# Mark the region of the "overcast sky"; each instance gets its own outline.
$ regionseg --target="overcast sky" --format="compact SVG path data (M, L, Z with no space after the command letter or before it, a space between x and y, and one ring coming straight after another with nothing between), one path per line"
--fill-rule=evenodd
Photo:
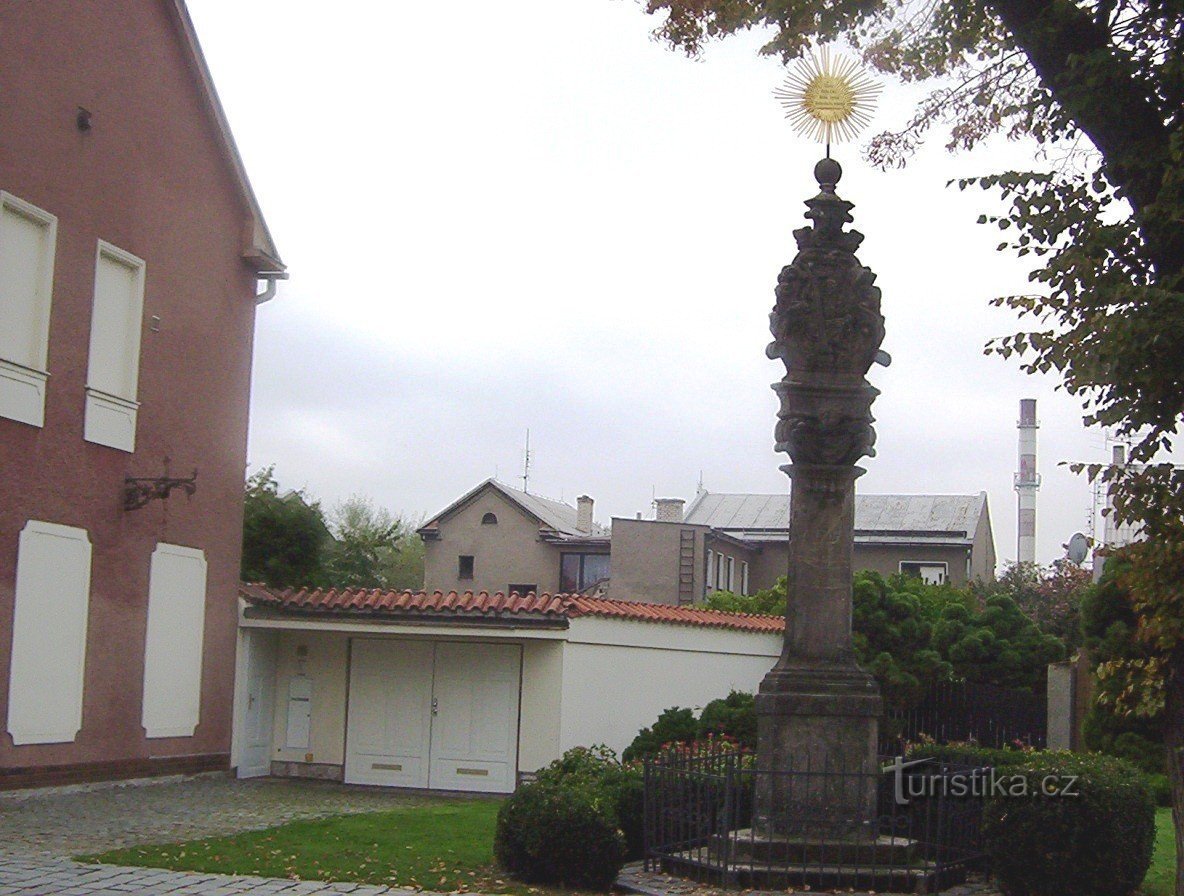
M711 491L779 492L788 487L772 445L777 401L769 386L784 370L764 357L776 275L792 258L820 149L793 134L771 94L784 75L777 61L758 57L759 34L730 39L694 62L651 40L652 21L633 0L461 0L448 4L261 0L190 0L190 8L245 163L291 279L257 315L250 468L274 463L282 486L305 487L328 507L356 492L415 516L437 511L488 476L521 486L525 432L530 429L530 491L571 502L581 492L596 498L596 518L650 514L653 495L692 497L699 479ZM1019 398L1039 400L1038 560L1051 562L1074 531L1088 531L1092 489L1057 462L1107 458L1104 433L1083 428L1081 404L1010 362L982 354L986 339L1015 330L1012 313L987 307L989 298L1028 288L1023 262L994 251L1000 234L974 222L997 203L985 194L946 188L952 177L1037 165L1032 146L994 142L957 157L945 154L939 139L903 170L883 172L868 167L856 145L837 148L845 173L838 192L855 203L855 227L867 236L859 257L878 274L893 365L872 368L879 442L857 487L864 493L988 493L1000 562L1015 557L1016 422ZM917 94L889 84L870 133L902 122Z

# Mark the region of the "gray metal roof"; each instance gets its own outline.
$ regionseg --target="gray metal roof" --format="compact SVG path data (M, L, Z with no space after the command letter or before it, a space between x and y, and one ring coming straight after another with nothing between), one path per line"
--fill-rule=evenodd
M855 512L856 540L860 542L933 540L967 542L973 539L980 518L986 508L986 496L984 492L976 495L856 495ZM788 532L790 503L789 494L725 494L700 491L686 511L684 522L709 526L746 540L763 541L784 539Z

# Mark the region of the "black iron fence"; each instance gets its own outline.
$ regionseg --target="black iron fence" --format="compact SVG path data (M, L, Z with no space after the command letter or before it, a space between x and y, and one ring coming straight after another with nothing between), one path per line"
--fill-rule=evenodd
M1017 743L1044 749L1047 739L1047 699L1045 693L966 682L941 682L934 686L914 708L905 711L890 710L883 726L880 749L883 754L895 751L901 741L913 742L928 738L940 743L973 741L983 746L1000 747Z
M932 892L959 882L984 860L979 829L987 769L931 761L910 765L891 757L878 768L844 769L827 762L816 768L807 763L785 771L756 768L753 756L713 746L707 749L674 748L645 763L645 825L647 866L710 883L757 889L830 888L903 892Z

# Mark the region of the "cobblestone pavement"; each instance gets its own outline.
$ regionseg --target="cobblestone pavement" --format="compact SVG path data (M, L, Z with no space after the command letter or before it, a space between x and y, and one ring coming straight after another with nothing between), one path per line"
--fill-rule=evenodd
M10 792L0 795L0 855L60 857L100 852L129 845L174 842L273 826L297 819L388 809L414 801L416 797L373 788L360 788L325 782L272 779L234 780L226 776L216 775L73 791Z
M80 864L67 857L138 844L173 842L274 826L291 820L387 809L417 800L415 796L321 782L261 779L239 782L224 776L201 776L177 780L64 791L0 793L0 896L207 896L304 896L369 895L412 892L380 886L177 872L156 869Z

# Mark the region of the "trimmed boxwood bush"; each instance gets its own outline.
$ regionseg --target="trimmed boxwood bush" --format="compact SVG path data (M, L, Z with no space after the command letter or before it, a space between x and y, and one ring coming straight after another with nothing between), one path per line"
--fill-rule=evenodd
M527 883L556 885L564 887L606 890L610 888L625 860L625 839L618 826L615 810L605 792L585 782L535 782L521 787L503 804L498 814L494 843L494 853L500 865L516 878Z
M1044 752L1031 754L1023 765L1008 765L1002 773L1024 777L1029 796L990 796L984 808L982 833L996 879L1007 896L1126 896L1140 884L1150 864L1154 839L1154 807L1144 776L1130 764L1107 756ZM1042 786L1049 776L1076 776L1078 796L1042 796Z
M573 748L538 774L537 781L545 783L594 787L604 792L615 812L619 826L626 839L627 860L641 859L644 854L644 782L642 768L636 765L624 765L618 760L614 751L602 745L596 745L590 748L580 747Z
M512 875L525 882L606 890L614 881L625 860L643 856L644 783L640 769L622 765L610 749L598 746L573 748L538 774L536 781L519 788L499 810L494 847L496 860Z

